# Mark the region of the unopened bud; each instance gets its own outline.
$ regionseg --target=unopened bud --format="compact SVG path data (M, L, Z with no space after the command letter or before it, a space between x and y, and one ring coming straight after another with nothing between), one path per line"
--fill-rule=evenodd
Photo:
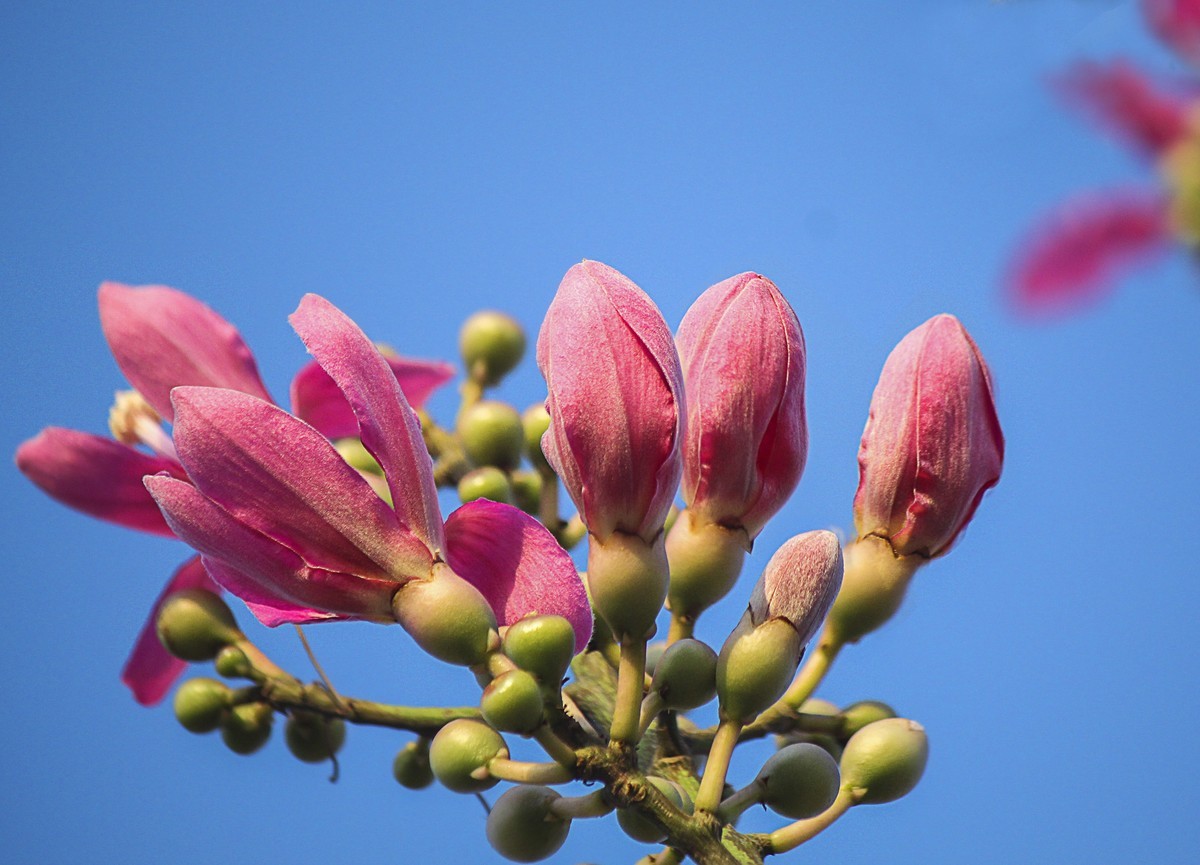
M193 733L208 733L218 728L223 714L230 704L231 690L223 683L215 679L201 677L184 682L176 692L174 700L174 709L176 717L183 727Z
M393 762L393 775L397 782L409 789L417 790L426 788L434 782L434 776L430 766L429 747L429 740L419 739L405 745L396 755Z
M845 572L839 593L829 613L829 626L835 639L841 642L853 643L882 626L897 612L903 601L913 574L926 560L917 556L897 556L887 541L877 537L867 537L848 545L845 551Z
M271 707L264 703L245 703L233 707L222 717L221 724L222 739L230 750L241 755L253 754L264 746L270 737L274 716Z
M716 683L722 717L742 723L748 723L778 699L788 687L797 668L803 649L799 634L787 619L775 618L755 627L748 611L739 625L726 641L719 655L716 671Z
M242 635L228 606L215 593L201 589L187 589L171 595L163 604L157 620L157 634L164 647L175 657L188 661L211 661L223 647L240 639Z
M486 822L486 832L489 842L496 851L509 860L520 862L534 862L548 858L560 849L569 834L571 821L555 816L550 809L550 804L561 796L546 786L522 785L506 791L493 805Z
M481 697L480 707L485 720L499 731L521 734L529 734L541 724L543 717L543 701L537 680L529 673L523 670L511 670L502 674L488 684Z
M868 700L854 703L842 710L844 736L848 738L852 736L868 724L888 718L893 718L898 715L893 708L887 704L879 701Z
M468 318L460 332L460 350L464 365L469 375L484 385L495 385L518 364L525 350L526 340L520 324L510 316L499 311L479 311Z
M243 651L236 646L225 646L217 654L214 660L214 667L218 674L226 678L249 678L253 669L249 659Z
M573 626L565 617L553 615L544 615L521 619L507 628L503 640L503 650L506 656L522 669L534 675L544 684L554 687L559 686L569 667L574 654L576 636Z
M478 466L492 466L510 470L519 466L524 445L524 434L520 416L512 406L502 402L485 400L468 407L463 411L458 420L458 429L464 449L473 463Z
M735 584L742 568L750 538L743 529L730 529L698 518L685 509L666 537L666 551L670 569L669 606L675 616L694 619L729 593Z
M307 763L318 763L329 759L338 753L344 743L346 734L346 725L343 719L336 717L326 717L303 713L297 713L288 718L285 728L285 739L288 749L297 759Z
M459 480L457 491L460 499L464 504L475 500L482 499L508 504L512 501L513 489L505 472L493 466L486 466L470 471Z
M503 739L498 732L482 721L467 719L457 719L442 727L431 742L429 755L430 765L434 775L443 785L454 792L467 793L481 792L494 786L499 781L486 772L487 763L499 756L508 756L508 750Z
M761 801L778 814L791 819L807 819L825 811L837 796L840 785L840 776L837 762L828 752L814 743L791 744L776 752L764 764L756 779L763 791Z
M656 617L662 608L668 586L668 565L661 536L650 544L638 536L616 531L601 543L594 535L590 537L587 579L593 609L605 620L618 640L626 639L643 640L654 633Z
M928 741L923 726L913 721L901 718L889 718L869 724L857 732L847 743L841 759L842 785L861 791L859 802L863 804L882 804L901 798L914 788L923 774L928 758Z
M620 809L617 815L619 825L625 833L635 840L647 843L656 843L666 839L666 832L659 824L631 809ZM664 778L652 775L645 778L675 806L682 809L684 805L684 794L677 784Z
M433 576L429 579L408 581L399 588L392 599L392 609L394 617L423 650L434 657L452 664L472 666L483 660L489 648L490 634L496 627L495 617L491 607L477 589L453 573L446 565L438 563L434 568Z
M550 467L542 448L542 438L548 430L551 422L550 414L543 403L537 403L526 409L522 416L525 444L525 452L531 464L540 470L547 471Z
M511 477L512 495L512 503L527 513L536 515L539 510L544 482L542 477L538 472L530 470L520 470L512 473Z
M717 655L709 646L695 639L686 638L678 640L665 649L655 665L650 689L660 694L664 708L685 711L700 707L712 700L716 693L716 677Z

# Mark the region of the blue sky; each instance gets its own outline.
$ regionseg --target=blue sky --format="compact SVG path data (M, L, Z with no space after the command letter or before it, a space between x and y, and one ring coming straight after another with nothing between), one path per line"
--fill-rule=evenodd
M930 0L915 3L695 4L7 4L0 13L0 236L2 441L7 453L48 423L102 432L112 391L124 385L98 330L94 289L103 280L170 284L199 296L239 326L277 397L305 356L285 320L305 291L325 294L376 337L413 356L453 358L458 324L478 307L508 309L534 333L562 273L585 256L616 266L650 292L673 327L704 287L745 269L771 276L797 309L809 346L810 461L797 494L763 534L738 592L746 593L772 550L800 530L850 527L857 444L881 362L903 334L937 312L956 313L978 341L993 370L1008 450L1004 475L957 549L922 572L901 615L882 632L845 652L821 694L838 702L883 698L928 727L932 754L924 782L899 804L860 808L811 845L813 859L939 863L1184 862L1197 845L1198 744L1185 725L1195 713L1197 591L1192 509L1196 504L1200 300L1194 268L1179 255L1127 279L1104 305L1053 324L1031 325L1009 314L997 289L1007 257L1033 218L1075 190L1148 181L1146 168L1053 102L1044 79L1074 58L1126 55L1169 77L1184 70L1146 34L1131 2ZM390 759L405 738L385 731L351 729L339 782L290 758L280 740L249 759L180 729L167 708L137 708L116 677L152 597L185 554L181 545L100 524L51 503L11 468L3 473L6 622L0 648L8 699L0 723L6 750L0 833L12 862L499 861L484 841L482 808L448 791L406 792L390 779ZM353 624L311 628L310 640L343 692L391 702L459 704L477 696L470 676L422 658L400 629ZM630 863L645 853L608 819L577 826L556 862ZM300 675L310 675L293 633L260 629L243 616L266 650ZM499 392L522 408L545 395L531 360ZM735 617L734 601L702 623L699 635L718 645ZM734 760L732 780L749 781L764 755L752 750ZM432 405L445 418L455 407L449 390Z

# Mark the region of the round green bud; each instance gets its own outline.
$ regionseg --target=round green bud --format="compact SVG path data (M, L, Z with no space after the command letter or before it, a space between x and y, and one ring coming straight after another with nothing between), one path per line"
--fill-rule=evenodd
M298 713L289 717L285 726L285 739L288 749L297 759L307 763L318 763L329 759L338 753L344 743L346 735L346 725L343 719L336 717L325 717L303 713Z
M902 604L911 578L924 559L919 556L896 556L888 542L878 537L867 537L848 545L844 553L844 575L837 597L828 615L828 626L832 634L842 642L853 643L882 626L893 616Z
M233 707L222 717L221 726L222 739L228 748L238 754L249 755L261 749L270 738L274 715L271 707L263 703L245 703Z
M200 589L188 589L173 594L166 599L159 612L156 627L159 640L172 655L186 661L211 661L222 648L242 637L232 613L222 599L212 592Z
M800 713L833 717L839 715L840 711L836 704L820 698L809 698L803 702L799 710Z
M522 417L526 455L532 465L544 471L550 468L549 463L542 450L542 438L549 428L551 421L550 415L543 403L538 403L527 408Z
M716 677L717 655L709 646L695 639L685 638L675 642L666 649L656 664L650 689L660 692L665 708L685 711L700 707L712 700L716 693Z
M465 452L476 466L495 466L509 471L519 466L524 445L524 435L520 416L512 406L498 401L484 400L466 408L458 418L458 429Z
M393 762L393 774L398 783L409 789L415 790L424 789L433 783L434 777L430 764L428 740L420 739L406 744L396 755Z
M358 438L344 438L336 441L334 447L342 458L352 467L362 472L382 476L383 472L378 462Z
M923 727L914 721L902 718L889 718L870 723L857 732L846 744L841 760L842 785L864 791L859 801L863 804L882 804L901 798L914 788L923 774L928 758L928 740Z
M217 654L214 660L214 667L218 674L226 678L249 678L252 671L252 665L244 652L236 646L225 646Z
M531 733L541 724L543 717L543 702L540 688L534 676L523 670L512 670L499 675L484 689L480 702L480 707L485 720L499 731L521 734Z
M661 826L640 813L630 809L620 809L617 814L618 822L623 831L635 840L647 843L657 843L666 839L666 833ZM663 794L678 808L684 808L684 796L677 784L659 776L647 776L646 780Z
M653 676L656 671L657 664L665 652L668 646L667 642L663 641L655 641L647 645L646 658L646 666L645 671L647 675Z
M193 733L208 733L218 728L223 714L230 704L231 689L223 683L215 679L201 677L184 682L176 692L174 699L174 709L176 717L184 728Z
M794 627L784 619L770 619L756 627L750 624L749 613L726 641L719 655L716 672L716 686L720 701L720 711L723 717L747 724L782 695L790 683L797 667L802 649L799 635Z
M472 666L481 662L489 650L490 636L496 627L495 616L489 604L474 586L457 576L443 562L434 565L432 578L412 580L402 585L392 598L392 609L394 617L422 649L434 657L452 664Z
M486 765L497 756L507 756L508 752L503 739L497 731L483 722L470 719L456 719L440 729L430 744L429 760L434 776L446 787L454 792L469 793L481 792L494 786L499 781L486 773Z
M547 686L558 687L565 676L575 652L575 634L573 626L566 618L555 615L541 615L522 619L507 628L503 640L503 653L520 668L531 673Z
M815 744L804 743L789 745L773 754L764 764L756 779L763 791L761 801L778 814L791 819L806 819L824 812L837 797L840 785L839 765L827 751Z
M515 862L534 862L548 858L560 849L567 838L571 824L570 820L557 817L550 809L550 804L561 796L545 786L521 785L506 791L493 805L486 822L486 832L489 843L502 856Z
M470 471L461 478L457 486L457 491L460 499L464 504L475 500L482 499L508 504L512 502L513 488L505 472L493 466L485 466Z
M484 385L495 385L518 364L525 350L526 341L523 329L517 321L504 313L489 310L475 313L461 326L459 346L464 365L470 376Z
M895 710L887 704L879 701L867 700L854 703L842 710L844 737L849 738L867 725L876 721L898 716Z
M684 511L666 537L666 550L670 568L669 606L674 615L694 619L728 594L735 584L743 566L749 539L744 530L727 528L696 518L688 511Z
M656 628L655 621L666 597L668 578L668 565L661 537L649 544L639 536L615 531L601 543L594 536L589 543L587 585L593 609L607 623L618 642L625 639L644 640L653 634Z
M535 471L525 470L520 470L512 473L511 477L512 493L512 502L523 511L536 515L540 507L540 503L543 486L542 476Z

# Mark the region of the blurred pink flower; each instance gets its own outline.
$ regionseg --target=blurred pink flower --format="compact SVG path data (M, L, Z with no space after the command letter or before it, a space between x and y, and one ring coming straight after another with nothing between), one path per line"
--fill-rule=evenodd
M1142 0L1143 13L1151 27L1159 38L1185 60L1200 70L1200 0Z

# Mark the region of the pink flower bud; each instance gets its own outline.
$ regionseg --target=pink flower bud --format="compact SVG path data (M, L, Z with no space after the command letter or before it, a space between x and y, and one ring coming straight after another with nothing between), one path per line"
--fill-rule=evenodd
M542 448L567 489L590 533L602 542L615 532L637 535L649 543L660 533L679 481L683 390L678 358L670 332L654 304L633 282L607 265L585 260L568 270L547 313L538 338L537 361L548 387L547 409L552 419Z
M804 469L808 445L804 400L806 360L804 337L796 315L771 280L753 273L744 273L712 286L695 302L682 321L677 339L686 387L688 416L683 454L683 496L691 511L707 521L731 528L743 528L751 541L793 492Z
M1004 442L995 409L990 375L977 346L955 317L942 313L909 333L888 357L873 397L859 452L860 480L854 503L855 519L859 537L880 536L889 542L897 554L931 557L944 553L969 522L985 491L998 482L1003 460Z
M801 645L807 644L825 618L836 597L842 581L844 566L842 551L837 536L830 531L818 530L795 536L778 549L769 561L752 594L747 612L756 626L773 618L785 618L799 634Z

